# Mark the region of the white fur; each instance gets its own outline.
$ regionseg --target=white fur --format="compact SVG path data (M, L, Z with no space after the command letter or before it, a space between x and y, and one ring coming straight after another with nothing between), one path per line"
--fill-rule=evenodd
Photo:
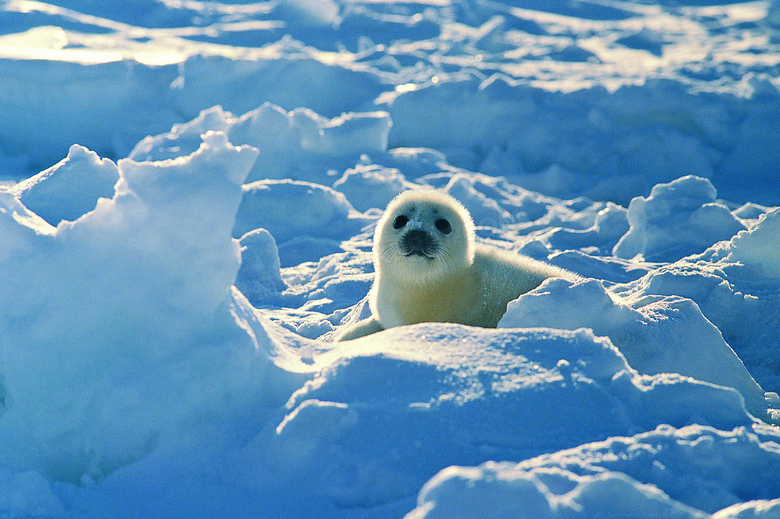
M431 190L413 190L402 193L389 204L375 231L373 251L376 277L368 297L372 317L351 325L337 335L336 340L350 340L392 327L423 322L449 322L484 327L495 327L506 310L508 302L535 288L549 277L577 277L571 273L533 259L485 245L476 245L472 217L463 206L449 195ZM402 239L410 230L425 231L435 245L431 257L403 254ZM448 221L452 230L447 235L436 228L436 221L440 219ZM392 225L400 215L408 220L402 228L396 229Z

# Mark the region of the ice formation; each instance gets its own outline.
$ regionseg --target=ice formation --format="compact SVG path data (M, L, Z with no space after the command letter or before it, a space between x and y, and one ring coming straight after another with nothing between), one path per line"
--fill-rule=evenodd
M780 509L780 396L780 192L777 187L779 2L536 2L302 0L252 3L144 1L111 5L73 0L66 2L5 2L0 17L0 517L353 517L357 518L596 517L774 518ZM374 223L389 200L402 190L423 186L459 197L475 218L479 240L578 272L581 281L551 280L512 303L497 330L434 323L395 329L344 345L329 341L338 327L366 313L365 296L374 277L370 251Z

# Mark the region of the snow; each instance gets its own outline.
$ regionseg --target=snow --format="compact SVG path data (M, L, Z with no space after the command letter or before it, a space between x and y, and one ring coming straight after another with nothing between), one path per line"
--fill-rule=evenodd
M67 157L54 166L15 185L13 191L23 204L49 223L56 226L63 220L73 221L94 208L99 198L112 198L114 191L114 186L119 178L116 165L109 159L100 159L97 154L75 143L70 149Z
M780 237L780 210L775 209L761 215L755 226L750 231L742 231L730 241L729 253L725 260L755 266L767 277L776 278L780 277L780 265L777 254L773 254L775 245Z
M576 282L553 278L530 294L509 303L507 312L499 323L499 327L507 328L531 326L567 329L589 328L599 336L609 337L635 369L646 374L678 373L709 382L738 389L745 399L747 407L759 416L764 405L764 393L745 368L742 362L723 339L719 331L704 316L692 300L677 296L655 297L642 297L630 302L614 301L601 282L596 280Z
M171 416L166 408L174 402L152 372L169 369L163 360L177 358L185 346L207 331L218 309L224 305L241 263L237 244L229 235L241 196L241 185L255 156L255 150L230 146L224 133L206 133L202 147L188 158L147 164L123 160L118 163L119 179L113 199L100 198L95 209L72 222L63 221L55 228L41 222L17 219L18 207L3 204L4 249L1 283L15 299L4 304L2 322L5 411L1 424L4 456L70 480L104 473L143 453ZM206 403L200 398L186 405L185 417ZM83 174L103 169L104 165L90 160L85 164ZM205 351L175 362L198 363ZM186 397L186 384L175 391L177 400ZM132 374L143 366L144 374L134 381Z
M729 210L726 206L716 201L716 190L708 180L700 177L686 176L667 184L659 184L652 188L649 198L635 197L629 205L627 216L630 226L629 231L622 236L613 250L613 254L619 258L672 262L686 256L701 252L714 243L730 238L745 227Z
M773 442L767 445L762 437L741 427L727 433L704 426L690 426L678 429L663 425L653 431L630 438L617 437L549 455L540 456L517 464L488 462L478 467L451 467L442 471L423 488L417 508L406 517L505 517L532 513L536 517L671 517L697 518L711 517L702 511L719 512L712 517L774 517L780 501L764 499L776 493L763 485L778 468L780 452ZM712 459L729 459L737 464L747 461L756 477L748 481L712 470ZM740 501L748 495L753 499L746 508ZM756 515L746 515L752 507ZM762 460L758 465L753 465L758 458Z
M0 517L349 517L353 518L594 517L774 518L780 516L780 248L780 190L777 185L780 101L779 2L621 1L290 0L257 3L149 1L110 5L80 0L10 0L0 8ZM496 330L428 323L397 328L347 343L331 342L337 329L368 314L373 227L389 200L406 189L436 188L458 198L472 214L479 241L555 264L581 275L577 281L551 279L511 303Z

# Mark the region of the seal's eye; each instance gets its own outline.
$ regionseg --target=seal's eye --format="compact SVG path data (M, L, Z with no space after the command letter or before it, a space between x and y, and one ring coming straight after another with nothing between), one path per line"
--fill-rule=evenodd
M399 229L405 226L408 221L409 221L408 217L404 216L405 215L400 215L394 220L393 224L393 228L395 229Z
M445 219L438 219L435 221L435 225L438 230L445 235L450 233L452 230L450 223Z

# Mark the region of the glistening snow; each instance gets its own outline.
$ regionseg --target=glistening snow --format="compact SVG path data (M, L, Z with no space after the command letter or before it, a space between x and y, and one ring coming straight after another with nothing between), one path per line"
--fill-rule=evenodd
M248 3L151 0L110 5L83 0L38 2L12 0L0 4L0 490L0 516L72 518L175 517L528 518L665 517L727 519L780 517L780 191L780 4L773 2L642 1L300 0ZM364 299L374 276L370 253L373 225L392 196L415 186L441 189L460 199L474 216L480 240L573 270L583 281L550 280L512 303L496 330L423 323L336 345L328 339L340 325L366 314Z

